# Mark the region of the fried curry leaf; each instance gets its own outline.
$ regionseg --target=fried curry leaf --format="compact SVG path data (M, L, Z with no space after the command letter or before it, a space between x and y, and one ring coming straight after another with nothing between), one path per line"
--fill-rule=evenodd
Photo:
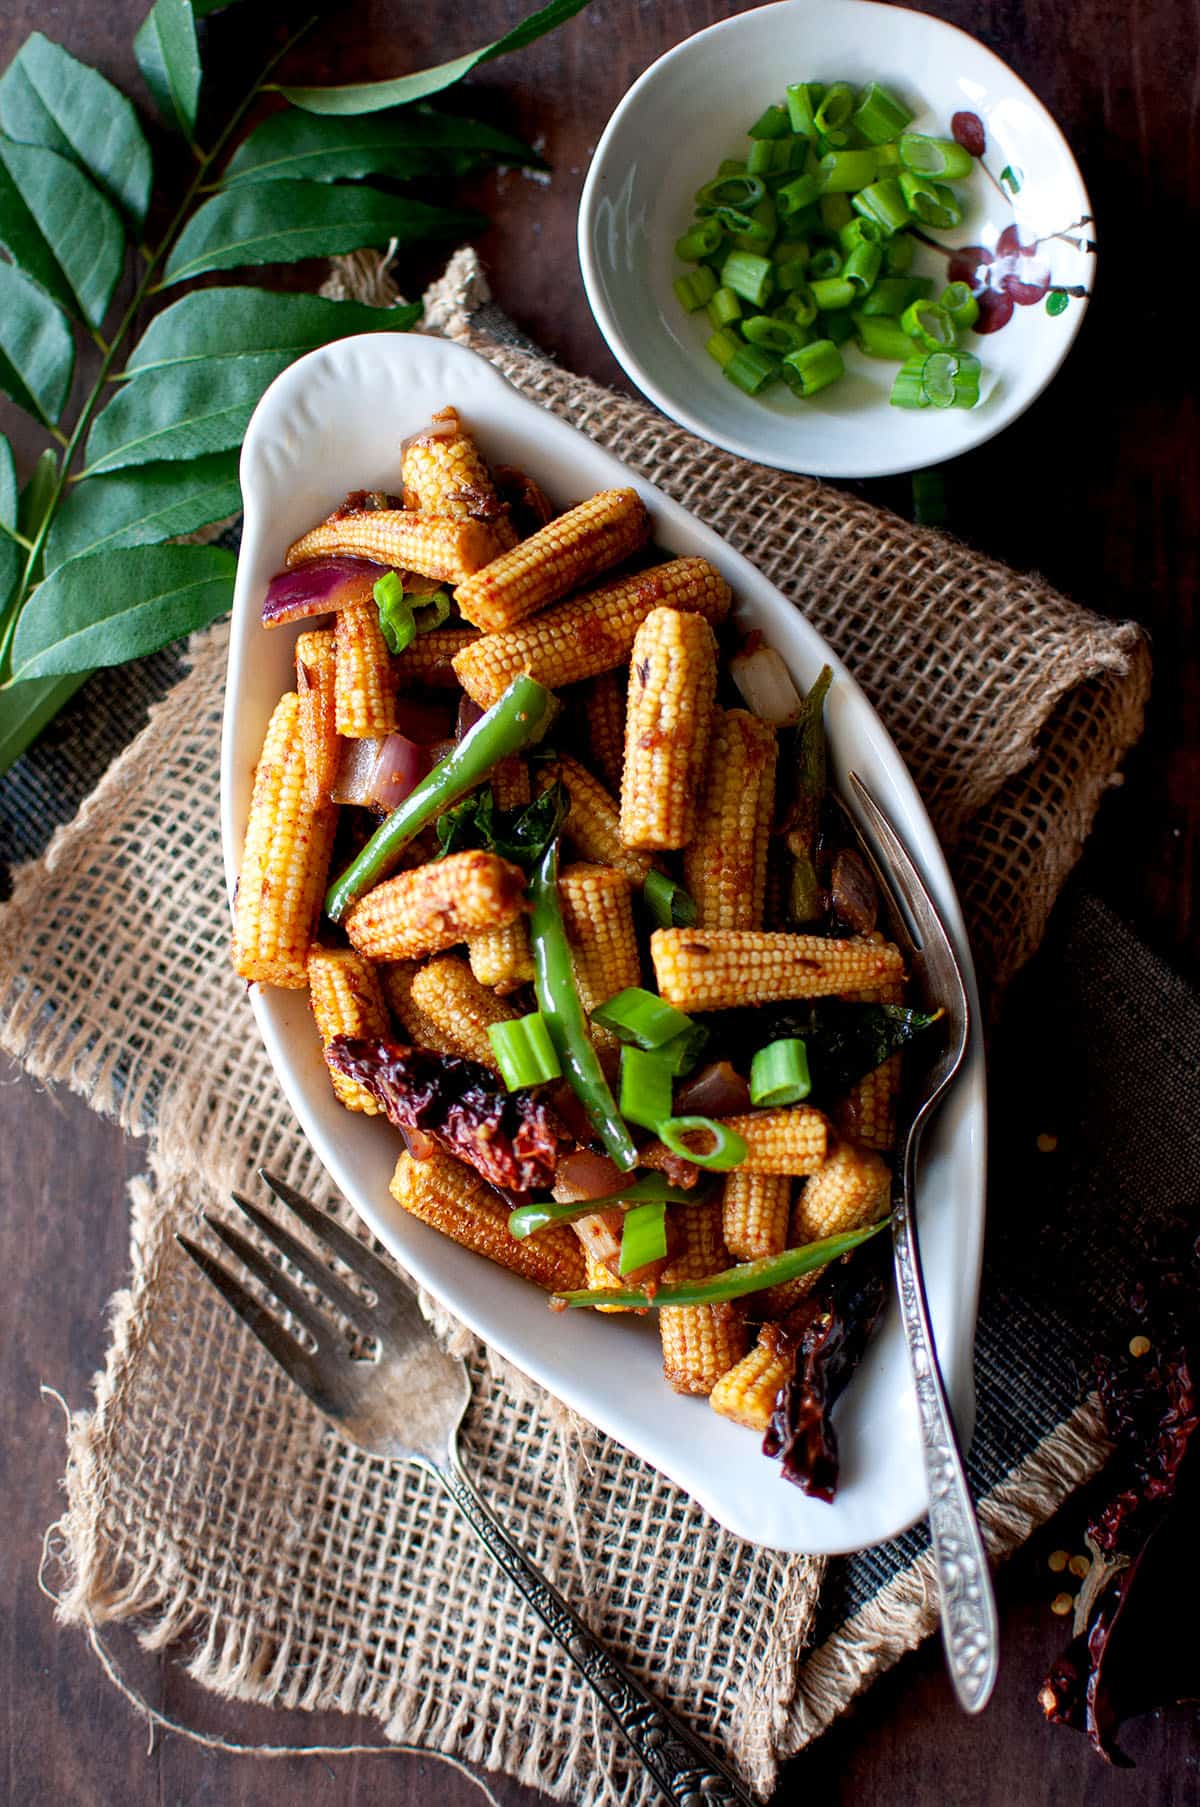
M439 857L466 849L483 848L526 868L541 857L558 832L570 803L563 785L555 784L528 804L514 810L502 810L497 806L491 785L485 785L438 818Z

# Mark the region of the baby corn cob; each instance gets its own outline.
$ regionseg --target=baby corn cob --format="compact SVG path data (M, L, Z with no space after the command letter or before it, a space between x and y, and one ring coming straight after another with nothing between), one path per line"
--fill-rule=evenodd
M877 1154L840 1140L797 1195L789 1228L788 1247L795 1247L864 1227L886 1215L890 1199L891 1173ZM819 1269L766 1290L760 1297L763 1311L773 1318L782 1317L807 1295L825 1269Z
M751 1260L776 1254L785 1250L787 1241L792 1177L782 1174L762 1174L735 1168L725 1179L722 1204L722 1226L724 1239L730 1254L740 1260Z
M627 846L645 849L684 848L692 837L712 722L716 682L716 654L712 631L703 617L655 607L638 628L631 657L620 818L620 836Z
M588 1013L623 989L640 985L641 975L628 876L616 868L582 863L563 868L559 874L558 889L579 995ZM617 1038L609 1031L594 1026L592 1033L597 1045L617 1045Z
M815 1172L826 1157L829 1139L829 1128L826 1118L818 1110L806 1105L797 1105L790 1108L758 1111L723 1119L725 1126L745 1139L748 1151L740 1171L749 1174L778 1175L806 1175Z
M656 929L651 938L651 952L661 996L685 1012L841 994L854 988L897 981L903 974L902 955L894 945L780 932L728 930Z
M661 1307L658 1314L666 1380L676 1393L709 1395L719 1378L738 1362L745 1350L746 1334L743 1314L739 1303L728 1301L709 1305ZM728 1257L720 1233L721 1204L717 1203L677 1207L672 1215L681 1240L680 1250L662 1271L663 1284L702 1279L728 1266Z
M710 1396L710 1404L721 1416L763 1433L769 1424L780 1388L791 1378L795 1368L796 1353L794 1344L777 1324L765 1324L760 1329L755 1346L717 1382Z
M459 582L454 597L464 618L488 632L510 628L629 557L649 537L649 520L643 503L632 488L600 492L554 520L492 562L488 569Z
M584 706L586 719L588 762L598 773L602 781L617 795L620 791L624 759L624 732L626 705L625 685L616 671L607 671L599 674L586 685Z
M309 800L314 804L327 800L337 771L339 756L335 695L335 636L332 630L303 632L296 641L295 654L297 689L300 700L300 728L304 749Z
M531 788L528 766L525 760L515 755L503 760L493 768L490 781L497 808L509 810L523 806L531 801Z
M527 927L522 917L502 927L486 929L468 938L467 949L471 970L478 982L505 994L534 979L534 965Z
M611 1290L622 1284L618 1276L614 1275L604 1262L598 1259L585 1247L584 1252L585 1274L585 1286L592 1291ZM634 1308L626 1306L602 1305L591 1308L609 1314L627 1312Z
M541 783L546 786L557 777L566 785L571 805L563 828L567 838L585 859L594 863L616 867L636 885L643 883L654 862L647 854L628 849L621 839L618 806L599 781L570 755L562 755L557 761L546 762L541 771Z
M487 1031L489 1024L513 1020L518 1013L499 999L478 981L465 961L452 955L432 959L418 970L412 978L410 995L412 1002L435 1027L452 1052L499 1070Z
M356 1038L388 1036L388 1015L379 980L372 965L351 949L310 948L307 964L310 1003L323 1047L338 1035ZM347 1108L370 1115L379 1114L379 1106L367 1089L346 1076L331 1070L334 1093Z
M389 1189L404 1210L463 1245L550 1291L570 1290L586 1284L583 1253L569 1225L554 1225L518 1242L508 1231L509 1205L468 1166L438 1151L429 1160L417 1162L406 1152L399 1157Z
M235 970L247 981L303 990L307 982L306 961L323 900L336 814L331 804L315 805L311 802L300 724L300 698L294 691L282 696L271 717L256 771L236 896L233 953Z
M413 982L422 964L415 960L406 960L382 965L377 969L384 998L391 1015L407 1042L442 1054L453 1054L459 1052L433 1021L417 1006L412 997Z
M353 945L370 959L393 961L439 952L484 929L514 921L525 907L524 877L519 868L486 851L469 850L401 872L370 890L348 913L344 926Z
M525 671L552 690L614 668L628 661L640 623L658 606L700 615L715 624L727 615L731 597L729 585L704 558L682 558L618 580L602 588L571 599L530 621L502 632L487 633L457 659L454 667L464 688L482 707L490 707L516 675Z
M895 1054L855 1083L833 1109L832 1115L839 1133L868 1148L884 1153L894 1146L896 1125L895 1120L901 1073L901 1054ZM902 988L897 985L851 995L851 1001L899 1004L903 998Z
M427 689L453 690L459 687L453 664L455 656L480 638L475 629L453 627L418 635L394 662L395 681L402 691Z
M408 510L370 509L337 515L311 530L290 547L285 560L288 568L326 557L360 557L384 566L454 583L462 582L495 558L499 548L493 531L480 521L430 516Z
M697 904L697 928L752 930L762 927L768 846L775 791L776 739L774 728L745 710L716 710L694 834L682 858L684 885Z
M379 623L378 609L373 602L348 604L335 617L336 660L335 665L336 726L338 734L357 740L385 736L395 731L397 721L395 687L391 659Z
M407 505L431 515L449 518L472 518L490 526L500 551L512 546L517 538L506 507L498 495L486 464L469 433L461 428L454 409L445 409L433 417L435 422L453 423L455 432L435 431L421 434L407 442L402 455L401 474Z

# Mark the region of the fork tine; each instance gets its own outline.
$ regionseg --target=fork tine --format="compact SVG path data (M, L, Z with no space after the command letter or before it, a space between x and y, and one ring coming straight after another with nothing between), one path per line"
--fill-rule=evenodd
M332 1326L322 1315L313 1300L278 1266L237 1230L206 1211L204 1223L225 1246L256 1278L262 1282L301 1326L320 1345L327 1339Z
M342 1403L328 1387L313 1358L239 1282L214 1258L184 1234L176 1233L175 1240L239 1317L265 1350L321 1412L334 1416L342 1410Z
M928 933L932 913L929 897L906 849L860 776L850 771L848 779L872 833L886 858L884 876L900 903L918 949L922 948Z
M259 1176L281 1202L291 1209L328 1249L384 1300L394 1307L415 1304L415 1295L411 1287L367 1247L363 1241L285 1182L260 1166Z
M377 1327L371 1307L339 1278L315 1253L243 1196L235 1191L231 1195L238 1207L287 1260L300 1270L311 1283L318 1287L331 1304L353 1323L364 1335L371 1336ZM229 1243L222 1229L217 1232ZM271 1267L271 1275L279 1271Z

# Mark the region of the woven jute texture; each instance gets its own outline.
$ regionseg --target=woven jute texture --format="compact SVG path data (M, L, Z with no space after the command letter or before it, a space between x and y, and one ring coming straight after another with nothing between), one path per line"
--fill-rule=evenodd
M0 1040L35 1077L67 1083L148 1143L148 1178L133 1189L131 1286L114 1302L112 1342L93 1411L74 1419L58 1551L65 1569L62 1614L94 1624L135 1617L147 1646L174 1643L201 1682L237 1698L371 1714L390 1737L453 1752L589 1806L649 1799L584 1689L563 1684L559 1658L427 1479L365 1458L331 1436L192 1269L172 1238L263 1160L321 1201L330 1189L278 1090L228 958L228 915L218 841L217 772L226 633L216 628L192 644L189 670L40 860L22 869L0 924ZM695 440L644 406L582 381L487 331L477 264L459 254L430 303L427 324L471 342L523 391L605 444L748 553L847 658L899 743L949 851L992 996L1034 948L1103 792L1140 728L1149 664L1138 630L1093 617L1046 586L816 483L751 466ZM684 1716L722 1742L755 1788L768 1790L779 1761L827 1724L871 1674L930 1627L929 1577L918 1562L805 1665L823 1566L740 1543L680 1492L454 1329L476 1380L465 1457L505 1524L611 1646ZM1100 1459L1094 1424L1084 1407L1060 1423L981 1503L995 1553L1011 1550ZM371 261L346 264L343 284L387 302L386 279Z

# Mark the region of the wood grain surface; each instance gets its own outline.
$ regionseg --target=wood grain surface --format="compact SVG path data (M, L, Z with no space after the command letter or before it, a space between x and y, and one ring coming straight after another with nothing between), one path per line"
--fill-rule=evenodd
M1140 619L1153 634L1157 677L1146 737L1105 807L1084 859L1083 876L1185 972L1200 970L1200 928L1193 905L1200 796L1200 694L1195 627L1199 492L1195 384L1189 386L1186 330L1174 326L1176 280L1134 279L1137 257L1160 268L1194 212L1200 182L1192 87L1196 12L1182 0L1076 0L944 0L924 8L973 33L1009 62L1060 120L1093 196L1101 249L1099 290L1075 349L1050 391L998 440L960 460L947 475L952 526L963 538L1017 567L1038 569L1069 594L1105 614ZM104 1304L126 1278L126 1186L143 1153L69 1097L50 1097L13 1073L0 1087L0 1258L6 1321L0 1381L0 1651L5 1799L22 1807L284 1807L465 1807L482 1798L466 1779L419 1756L254 1759L148 1734L104 1677L79 1631L59 1629L36 1581L43 1530L59 1511L63 1418L47 1386L80 1408L105 1347ZM1066 1807L1181 1807L1200 1798L1194 1715L1181 1710L1138 1723L1125 1740L1137 1770L1107 1771L1076 1737L1043 1727L1032 1696L1064 1624L1049 1614L1048 1550L1078 1547L1084 1502L1077 1502L1000 1576L1004 1660L996 1699L980 1722L956 1713L934 1641L900 1664L836 1728L786 1770L775 1800L1002 1807L1018 1801ZM480 243L499 300L524 329L571 368L626 387L589 317L575 261L574 218L587 162L610 111L633 78L664 48L739 7L714 0L596 0L580 18L520 55L487 65L470 80L472 109L538 142L554 170L547 184L513 173L488 179L474 195L493 221ZM312 80L376 78L438 61L498 34L525 10L523 0L361 1L331 7L287 73ZM112 1656L153 1706L203 1733L257 1744L374 1741L374 1725L221 1703L188 1681L180 1662L141 1652L131 1631L105 1633ZM10 0L0 9L0 66L33 28L45 31L133 92L138 88L130 42L146 1ZM283 34L294 9L267 3L239 6L208 21L206 127ZM1016 1134L1022 1105L1016 1076L1000 1076L997 1125ZM904 479L854 486L871 500L907 512L909 489ZM493 1776L504 1807L546 1799ZM0 420L24 454L21 418L5 408ZM427 263L404 274L411 293L431 271ZM311 287L315 272L301 267L283 280ZM178 155L156 134L159 159Z

